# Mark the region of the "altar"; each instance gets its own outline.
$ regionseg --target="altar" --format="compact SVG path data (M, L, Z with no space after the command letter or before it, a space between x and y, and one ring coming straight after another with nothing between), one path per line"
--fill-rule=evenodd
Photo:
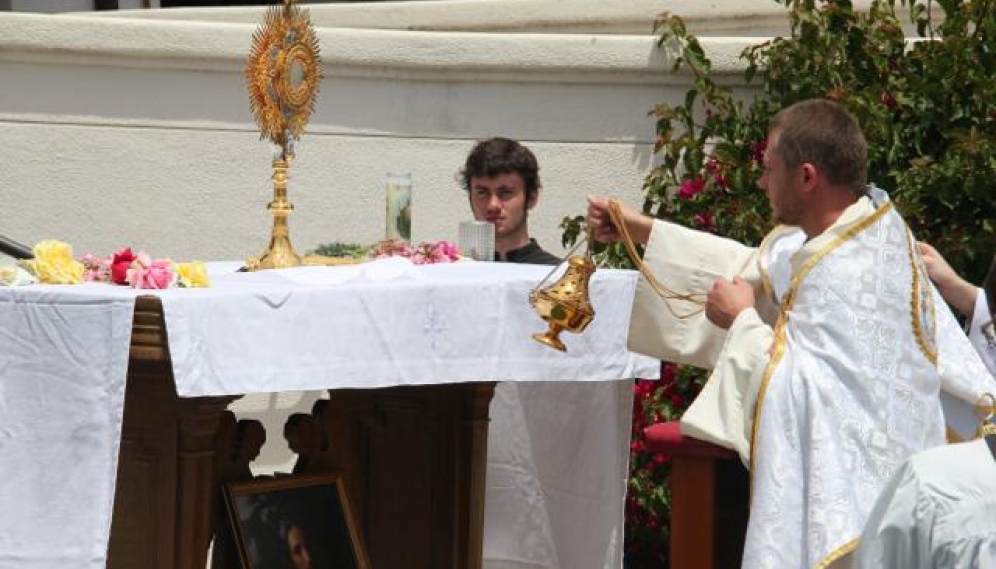
M220 519L217 507L221 482L243 478L261 440L254 425L237 423L225 407L244 393L326 389L331 395L308 415L294 416L283 433L299 457L296 471L334 471L342 474L374 567L481 567L489 405L495 382L587 382L658 376L658 362L629 353L624 345L636 273L600 269L590 283L596 319L582 335L563 334L568 353L555 352L529 338L546 327L526 302L528 291L546 275L547 267L471 262L417 267L399 258L346 267L309 267L253 273L236 273L237 264L212 264L212 289L140 291L97 284L0 288L0 418L0 464L11 477L0 488L0 567L205 567L209 542ZM267 433L271 445L281 434Z

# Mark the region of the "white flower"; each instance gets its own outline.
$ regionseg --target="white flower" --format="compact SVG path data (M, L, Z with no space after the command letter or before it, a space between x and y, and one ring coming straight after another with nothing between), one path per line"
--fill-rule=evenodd
M11 263L0 260L0 286L22 286L37 283L37 279L29 272Z

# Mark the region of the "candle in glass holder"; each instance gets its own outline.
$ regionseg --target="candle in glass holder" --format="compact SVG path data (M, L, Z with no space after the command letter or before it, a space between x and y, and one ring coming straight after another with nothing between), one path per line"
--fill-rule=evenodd
M388 174L386 186L386 216L385 239L402 239L409 243L411 239L411 200L412 182L410 174L397 175Z

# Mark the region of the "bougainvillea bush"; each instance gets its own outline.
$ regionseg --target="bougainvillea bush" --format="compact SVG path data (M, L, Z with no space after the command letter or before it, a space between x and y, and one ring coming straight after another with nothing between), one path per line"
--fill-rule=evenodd
M935 245L958 271L977 283L982 278L996 249L996 0L874 0L858 12L848 0L783 0L790 24L790 35L755 45L744 52L745 80L757 90L753 100L738 99L711 75L711 64L701 45L678 15L663 14L655 24L661 47L675 54L675 70L687 74L692 86L681 104L660 104L649 112L655 121L657 165L646 176L643 212L755 245L770 228L768 203L757 183L768 123L776 111L799 100L819 97L840 101L856 116L869 142L869 180L888 191L918 237ZM641 429L649 422L678 418L702 383L702 371L666 365L660 382L636 381L631 471L627 503L626 568L666 567L669 497L666 487L669 458L645 452ZM594 247L601 264L629 266L621 246ZM580 234L582 217L564 219L564 243L571 243Z

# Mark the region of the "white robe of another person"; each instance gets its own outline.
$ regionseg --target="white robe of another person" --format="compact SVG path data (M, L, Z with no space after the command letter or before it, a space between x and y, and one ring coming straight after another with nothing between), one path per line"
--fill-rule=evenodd
M989 311L987 294L984 290L979 289L972 317L968 322L966 328L970 340L991 372L996 374L996 331L993 316Z
M912 456L892 478L879 496L864 530L856 556L856 566L860 569L983 569L996 566L996 460L983 439L927 450ZM966 326L969 337L991 372L996 372L996 346L983 330L992 323L985 292L980 289L972 317Z
M914 452L945 443L945 421L962 433L974 429L973 406L982 392L996 390L996 384L928 279L911 234L883 191L870 187L869 195L858 199L825 233L808 240L799 228L776 227L758 249L665 222L655 221L644 260L655 276L676 293L705 295L716 278L741 276L755 288L757 305L739 315L728 332L711 325L694 302L673 299L666 303L642 277L638 283L629 335L630 349L670 361L713 369L708 382L681 420L684 434L736 450L751 472L752 499L743 562L745 569L810 569L849 561L874 500L890 475Z
M996 462L983 438L968 442L946 445L916 454L894 475L882 492L871 513L855 558L855 568L860 569L986 569L996 567Z

